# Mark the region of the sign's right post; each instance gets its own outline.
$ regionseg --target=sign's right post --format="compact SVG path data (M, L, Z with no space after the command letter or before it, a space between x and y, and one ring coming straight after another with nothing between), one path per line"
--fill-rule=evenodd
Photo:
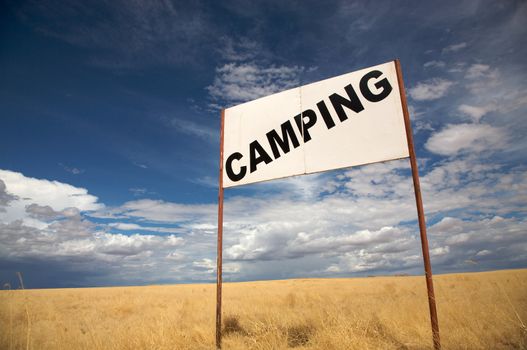
M422 201L419 177L412 132L407 103L400 62L397 58L395 62L400 95L404 118L409 151L416 203L420 233L425 272L431 323L433 336L434 350L441 350L438 320L433 283L428 243L425 218Z

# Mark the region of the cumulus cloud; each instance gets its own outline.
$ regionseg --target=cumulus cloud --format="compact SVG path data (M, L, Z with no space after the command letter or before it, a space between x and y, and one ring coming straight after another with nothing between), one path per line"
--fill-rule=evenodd
M53 219L57 218L60 214L60 212L55 211L49 206L41 206L37 204L33 203L34 204L27 205L25 209L28 214L33 217L40 219L46 220Z
M478 220L465 220L457 218L449 217L444 218L436 224L431 226L429 230L431 236L438 239L448 245L451 258L458 256L458 265L462 260L461 256L474 262L482 264L486 262L494 264L503 259L503 254L507 254L507 259L514 261L524 261L527 257L527 246L525 239L527 235L525 228L526 223L524 219L512 218L505 218L497 215L486 218L482 218ZM514 251L514 255L510 254Z
M181 229L168 227L158 226L144 226L133 223L113 222L108 224L109 227L119 230L126 231L147 231L165 233L181 233L182 231Z
M5 211L4 207L8 205L11 201L18 199L19 198L7 192L5 183L1 178L0 180L0 211Z
M428 140L425 145L428 150L434 153L447 156L452 156L461 153L478 153L486 152L491 153L497 150L502 149L506 146L509 140L507 133L504 129L484 124L452 124L433 134Z
M262 268L256 261L298 260L305 262L309 257L326 268L310 272L319 275L349 273L365 273L369 271L414 271L423 265L419 250L420 245L416 227L401 224L415 219L415 203L406 160L353 169L337 176L337 189L334 194L320 197L315 201L289 201L285 198L266 199L266 205L262 205L259 200L251 200L253 210L248 214L246 204L239 198L225 204L231 214L226 219L225 237L226 241L225 259L244 262L239 275L259 275L254 271L248 271L243 267ZM466 159L449 161L434 167L422 176L422 185L426 212L429 218L437 217L449 213L462 212L471 213L476 208L489 215L495 214L502 210L509 214L518 210L524 197L510 187L512 183L527 185L523 171L519 169L505 176L499 167ZM431 239L431 253L435 263L442 267L448 264L454 269L463 268L465 260L473 257L465 251L442 236ZM483 231L487 228L487 222L471 217L467 222L474 222L473 227ZM513 247L504 240L503 254L512 253ZM525 230L518 233L520 238L527 235Z
M362 249L376 249L384 243L391 241L398 246L404 243L404 234L400 229L392 227L383 227L375 231L361 230L344 234L328 234L319 230L309 233L302 231L288 235L279 233L288 231L287 226L277 225L262 226L262 231L251 232L236 244L229 247L226 251L226 258L236 260L277 260L324 254L330 252L337 254ZM409 234L405 239L412 239Z
M165 235L173 230L153 227L148 231L156 231L160 234L135 233L131 234L112 233L106 230L106 226L90 221L77 208L67 208L59 212L55 211L49 206L41 206L33 204L26 207L27 213L34 221L25 219L10 221L0 220L0 265L5 272L8 265L17 271L24 266L29 266L29 272L39 270L41 266L53 266L54 270L41 272L45 276L67 268L70 273L76 272L80 276L73 276L71 280L60 279L55 286L76 284L89 285L107 284L110 279L112 284L127 283L134 280L143 281L162 278L159 274L168 274L169 269L166 265L171 261L167 257L184 257L179 251L185 244L185 239L178 234ZM48 283L39 276L33 276L30 284L34 286L37 282L44 286ZM157 275L148 275L150 269L154 269L159 266ZM95 274L103 280L88 279ZM183 276L172 276L175 281ZM181 266L184 261L177 260ZM79 278L85 282L76 282Z
M167 237L153 235L131 234L133 235L113 234L96 230L94 224L81 218L74 218L69 220L57 221L43 229L26 226L19 220L6 224L1 224L0 234L2 241L0 248L3 258L61 259L65 257L73 259L73 261L88 258L94 261L101 261L114 260L114 256L131 256L155 250L159 253L171 249L184 243L184 239L171 235Z
M237 280L277 277L312 276L330 276L352 274L419 272L422 265L414 199L408 160L399 160L335 172L330 176L315 176L288 188L285 183L277 185L278 191L267 191L263 196L251 197L235 195L225 200L224 237L225 278ZM30 226L21 220L6 221L4 216L0 228L0 256L9 261L33 261L37 264L66 261L72 269L85 272L104 268L104 275L85 280L84 285L110 280L114 283L135 281L139 275L141 281L209 281L214 279L217 204L192 205L144 199L128 202L118 207L101 209L106 218L94 221L77 209L68 207L58 212L49 205L28 204L24 213L43 224ZM526 262L525 249L520 242L526 238L523 221L513 217L521 211L527 198L527 177L522 169L505 170L495 165L481 163L472 158L450 160L426 167L421 179L426 215L436 223L430 227L431 254L436 271L463 269L467 260L478 261L477 267L495 266L497 253L508 257L515 253L514 264ZM302 185L306 185L311 195L300 195ZM464 213L462 217L454 216L460 212ZM100 220L110 220L102 225ZM263 188L270 185L254 185Z
M135 255L146 252L150 255L153 248L161 248L161 243L166 240L161 237L153 235L146 235L134 234L130 235L116 234L101 233L95 235L94 248L98 248L102 253L112 255L119 255L128 256ZM93 241L85 243L92 244Z
M70 272L76 271L86 276L95 274L109 276L118 270L122 272L113 277L115 283L123 283L126 279L135 278L129 272L140 268L144 270L167 261L166 256L177 254L179 249L185 245L185 240L175 228L122 223L111 223L107 225L91 221L85 214L97 210L101 210L105 207L98 202L96 197L88 194L87 190L59 182L27 177L20 173L0 170L1 185L2 200L9 194L6 211L0 214L0 265L5 272L7 266L31 266L29 271L38 270L40 266L53 265L55 269L64 270L60 263L67 264ZM148 231L148 235L136 233L130 234L112 233L110 229ZM97 284L96 280L91 280L88 284ZM95 272L103 268L105 273ZM69 284L67 280L58 284ZM41 277L33 276L36 280Z
M0 170L0 179L5 183L6 189L11 195L17 198L10 201L9 205L5 207L3 212L0 212L0 221L9 222L20 220L26 225L34 227L42 228L46 226L48 221L54 217L65 216L73 210L86 212L103 209L104 205L98 202L98 198L88 193L87 189L74 186L56 181L52 181L27 177L20 173L7 170Z
M408 91L411 98L417 101L427 101L439 99L447 94L449 90L455 83L452 81L440 78L435 78L422 82L418 83L415 87L410 88Z
M102 209L103 206L95 196L88 194L87 189L74 186L56 181L52 181L27 177L20 173L7 170L0 170L0 176L9 192L18 197L20 201L29 201L36 204L43 205L49 205L55 210L59 211L71 207L75 207L83 211Z
M216 265L214 261L211 259L205 258L198 261L196 261L192 263L193 265L194 266L198 268L207 270L210 272L214 272Z

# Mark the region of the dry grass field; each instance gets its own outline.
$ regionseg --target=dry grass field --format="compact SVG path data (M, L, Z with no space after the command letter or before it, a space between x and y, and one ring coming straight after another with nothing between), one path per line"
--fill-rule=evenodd
M224 288L224 349L432 349L432 343L424 277L376 277L344 279L307 279L242 283L225 283ZM0 292L0 349L96 349L197 349L214 349L215 285L176 285L172 286L37 290L8 290ZM527 269L480 273L439 275L434 277L443 349L527 349Z

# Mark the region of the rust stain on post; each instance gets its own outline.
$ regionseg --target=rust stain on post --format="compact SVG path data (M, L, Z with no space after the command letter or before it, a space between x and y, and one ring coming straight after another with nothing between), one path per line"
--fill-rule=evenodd
M222 295L222 248L223 226L223 202L224 198L223 179L223 159L224 137L224 111L222 108L221 115L220 144L220 155L219 178L218 207L218 226L217 249L217 280L216 303L216 348L221 349L222 332L221 327L221 317Z
M412 132L402 74L401 66L398 58L395 63L403 112L407 139L409 151L416 202L422 249L426 279L427 288L432 330L433 336L434 350L441 350L438 320L433 283L427 235L426 230L426 225L421 194L419 177Z

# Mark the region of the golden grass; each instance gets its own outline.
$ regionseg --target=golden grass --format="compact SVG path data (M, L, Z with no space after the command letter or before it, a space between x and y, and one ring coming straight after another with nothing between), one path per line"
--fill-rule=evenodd
M224 284L224 349L432 349L432 342L424 277L376 277L344 279L308 279ZM214 349L215 285L174 285L168 286L4 291L0 292L0 349L87 349L135 350L140 349ZM440 275L434 277L442 343L444 349L527 349L527 269L479 273ZM31 336L27 345L27 325L31 324ZM29 309L30 321L26 319L25 306Z

